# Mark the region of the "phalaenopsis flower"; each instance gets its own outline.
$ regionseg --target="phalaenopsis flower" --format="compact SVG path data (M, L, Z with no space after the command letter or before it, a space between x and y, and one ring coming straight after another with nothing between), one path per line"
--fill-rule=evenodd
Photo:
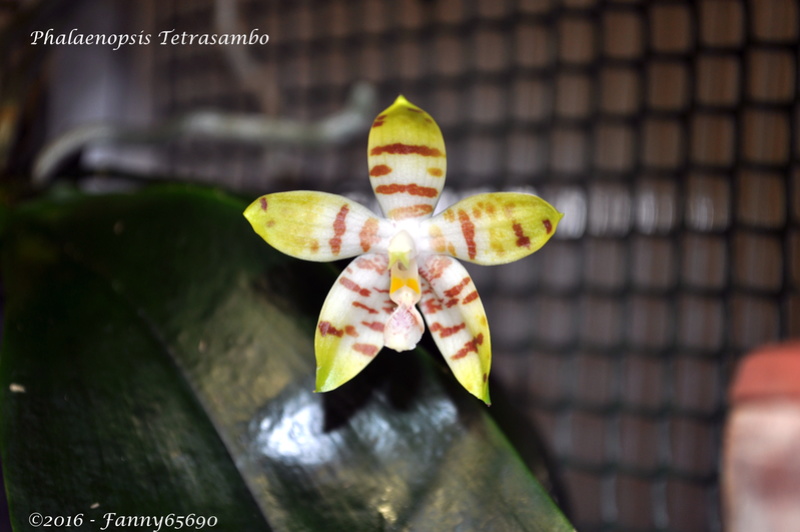
M489 404L488 379L491 362L490 334L486 314L471 277L457 259L485 265L503 264L525 257L542 247L554 233L562 214L537 196L521 193L485 193L463 199L437 215L432 215L445 181L446 155L442 133L431 116L401 96L372 123L368 145L369 178L385 218L344 196L312 191L297 191L269 194L256 199L244 213L256 232L276 249L291 256L312 261L328 261L356 257L339 276L322 307L315 336L317 366L316 389L320 392L333 390L358 374L385 346L400 352L413 349L422 337L426 321L436 343L458 381L472 394Z

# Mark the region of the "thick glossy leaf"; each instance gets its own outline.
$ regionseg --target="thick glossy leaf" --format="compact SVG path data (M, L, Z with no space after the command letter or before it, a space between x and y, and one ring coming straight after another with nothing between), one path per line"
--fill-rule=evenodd
M107 517L191 515L217 518L216 531L286 530L572 530L476 400L464 392L428 354L383 352L358 378L334 392L314 394L314 333L318 310L336 273L328 266L297 261L273 251L254 234L241 214L246 203L203 189L161 187L130 195L50 199L17 210L8 218L3 239L3 278L6 294L5 323L0 365L0 448L14 530L29 530L29 515L38 511L44 516L82 516L83 524L70 529L93 531L105 526Z

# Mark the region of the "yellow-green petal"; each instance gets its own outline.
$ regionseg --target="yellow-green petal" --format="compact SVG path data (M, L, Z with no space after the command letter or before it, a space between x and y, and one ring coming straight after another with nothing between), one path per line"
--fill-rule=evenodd
M257 199L245 210L244 215L257 233L268 243L285 254L306 260L322 262L348 258L379 249L385 249L391 229L386 221L378 217L367 208L342 196L314 191L293 191L265 195Z
M491 345L488 324L484 308L474 284L467 270L456 260L446 256L436 255L427 258L420 270L423 290L419 306L438 347L455 376L465 389L486 403L490 404L488 381L491 364Z
M384 330L386 322L396 306L389 298L388 290L389 280L388 257L384 254L367 254L352 261L339 277L329 293L321 311L315 337L315 350L317 362L316 391L323 392L333 390L350 380L371 362L384 345Z
M563 214L541 198L530 194L498 192L474 195L458 202L433 218L421 222L421 233L427 237L425 249L438 253L447 254L462 260L485 265L503 264L517 260L538 250L552 237Z

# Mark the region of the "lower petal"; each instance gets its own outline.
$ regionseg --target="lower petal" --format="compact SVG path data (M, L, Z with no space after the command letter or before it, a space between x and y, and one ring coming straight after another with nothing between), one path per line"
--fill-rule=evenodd
M449 257L436 255L428 258L420 269L423 287L420 307L435 341L442 354L459 382L472 394L490 405L488 379L491 363L490 335L484 308L470 276L466 269L456 260Z
M343 271L330 291L322 308L315 337L315 350L317 362L316 391L321 392L333 390L351 379L370 363L384 345L384 331L386 322L396 306L388 298L389 274L387 256L380 254L368 254L357 258Z

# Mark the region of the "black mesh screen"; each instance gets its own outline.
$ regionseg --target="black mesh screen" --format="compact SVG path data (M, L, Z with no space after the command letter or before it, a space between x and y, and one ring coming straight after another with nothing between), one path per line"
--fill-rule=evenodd
M620 1L566 0L239 1L239 19L245 29L259 28L271 36L268 45L244 47L244 56L222 46L141 46L151 76L153 116L164 117L201 108L264 113L311 121L341 109L353 84L366 80L378 90L379 109L388 106L400 92L432 114L442 127L448 149L448 188L456 193L514 188L536 192L567 214L554 240L533 257L504 267L471 268L488 310L494 344L494 376L541 431L559 466L578 530L668 531L721 530L718 461L726 406L725 391L737 358L753 346L800 334L800 118L797 95L800 4L791 0ZM367 195L366 131L342 144L309 148L175 141L162 173L218 183L257 194L297 186ZM215 25L215 5L211 0L148 2L150 29L208 33ZM245 74L236 74L235 60L250 62Z

